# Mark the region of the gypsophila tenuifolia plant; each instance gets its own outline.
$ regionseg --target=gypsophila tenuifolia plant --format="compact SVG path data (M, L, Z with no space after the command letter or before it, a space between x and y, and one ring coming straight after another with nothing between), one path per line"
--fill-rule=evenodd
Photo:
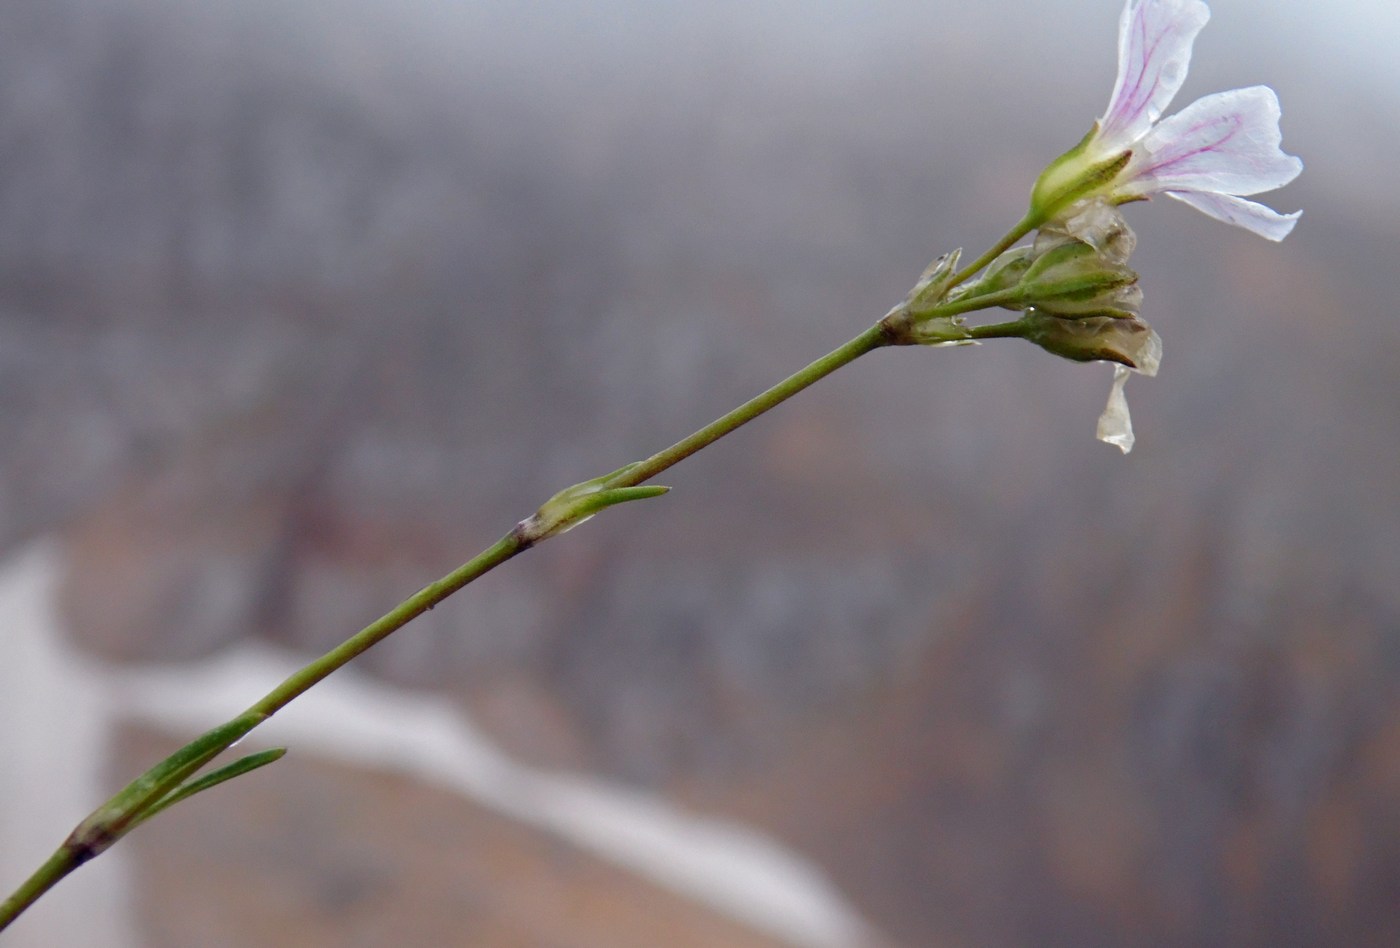
M0 908L0 930L73 869L104 851L134 827L171 804L279 759L280 749L247 756L199 778L196 773L278 710L361 653L481 575L530 547L576 526L610 505L659 496L667 488L642 484L846 364L878 348L903 345L960 346L997 338L1022 338L1066 360L1112 362L1115 375L1107 408L1099 420L1098 437L1128 452L1134 439L1122 386L1130 371L1153 376L1160 365L1161 341L1140 314L1143 302L1137 274L1127 265L1136 241L1118 207L1164 193L1218 219L1279 241L1291 231L1301 213L1280 214L1245 197L1280 187L1300 174L1301 161L1280 151L1279 106L1273 90L1259 86L1205 96L1165 120L1160 116L1184 82L1194 39L1210 17L1202 0L1128 0L1120 20L1118 73L1106 112L1078 144L1050 164L1033 185L1027 214L988 251L963 268L958 250L938 258L901 302L859 336L664 451L558 493L493 545L445 577L425 587L333 650L297 672L235 718L209 731L142 775L80 823L58 850ZM1002 307L1019 314L1010 322L970 324L965 314Z

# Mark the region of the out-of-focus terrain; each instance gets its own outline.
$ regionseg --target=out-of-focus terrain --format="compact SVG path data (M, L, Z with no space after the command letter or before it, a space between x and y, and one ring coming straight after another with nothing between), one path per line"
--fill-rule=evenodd
M1113 72L1115 4L779 4L510 3L23 0L0 10L0 545L58 533L69 558L64 613L83 649L115 663L191 660L252 635L302 650L323 649L494 539L555 490L660 448L862 329L900 298L930 258L958 244L976 253L1019 216L1037 170L1080 137L1106 100ZM1394 313L1400 186L1383 171L1396 143L1400 79L1373 39L1314 28L1259 3L1217 2L1183 97L1268 81L1284 100L1284 145L1309 167L1272 205L1307 213L1281 246L1211 222L1168 200L1130 208L1149 317L1167 346L1161 376L1129 384L1139 446L1127 459L1091 438L1110 374L1010 342L972 350L879 352L662 478L672 495L619 510L493 574L362 659L383 679L452 696L521 760L600 775L763 828L818 863L874 925L899 944L1388 944L1400 934L1400 328ZM134 847L161 899L142 901L143 920L175 945L195 916L214 926L211 944L266 944L267 884L301 871L309 908L372 921L414 905L432 939L477 944L643 944L661 924L699 944L747 944L718 920L536 834L388 779L312 763L273 767L217 833L257 833L346 809L342 829L210 860L155 825ZM114 782L149 762L152 740L132 735L118 747ZM348 869L364 858L369 875L423 878L410 904Z

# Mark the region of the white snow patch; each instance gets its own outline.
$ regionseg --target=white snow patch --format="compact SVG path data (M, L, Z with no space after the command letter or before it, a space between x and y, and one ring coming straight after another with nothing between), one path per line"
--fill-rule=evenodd
M550 772L520 764L501 751L452 702L379 684L348 669L321 683L253 733L247 743L278 744L365 766L397 772L454 791L529 825L544 829L771 936L809 948L851 948L876 941L867 925L817 869L762 834L737 824L689 813L663 799L573 774ZM107 786L105 745L115 724L127 719L182 733L197 733L233 716L303 664L297 657L262 646L243 647L194 665L111 669L66 647L53 596L61 559L54 543L40 542L0 563L0 610L9 624L0 644L0 715L11 725L0 730L0 894L7 893L52 852L66 833L115 787ZM136 941L121 845L58 884L4 934L6 948L93 944L125 948Z
M796 945L830 948L864 945L874 941L867 926L818 870L761 834L736 824L687 813L655 796L627 790L575 775L547 772L515 762L475 728L459 707L441 698L423 696L370 681L351 670L340 671L304 695L249 737L249 742L287 744L295 751L314 751L336 759L399 772L457 792L520 821L552 831L582 847L762 931ZM196 730L228 717L305 663L292 655L261 646L244 646L199 665L121 673L113 680L117 704L127 716L162 727Z

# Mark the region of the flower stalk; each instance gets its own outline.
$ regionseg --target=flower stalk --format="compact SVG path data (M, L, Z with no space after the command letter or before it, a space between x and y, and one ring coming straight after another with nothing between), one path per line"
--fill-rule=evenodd
M895 342L885 326L880 323L685 438L639 462L560 491L488 548L436 582L429 584L330 651L298 670L235 718L203 734L146 772L83 820L53 855L0 905L0 932L70 872L109 848L132 829L161 810L234 777L274 762L285 752L280 748L246 757L202 778L191 779L199 770L300 695L408 623L486 573L533 546L568 531L609 506L664 495L669 487L641 485L647 480L687 458L856 359Z

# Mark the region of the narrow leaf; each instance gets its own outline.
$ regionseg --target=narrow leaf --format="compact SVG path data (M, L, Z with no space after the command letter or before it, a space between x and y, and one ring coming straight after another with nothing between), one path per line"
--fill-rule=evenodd
M145 810L133 825L137 825L159 812L179 802L236 777L246 774L279 760L286 754L287 748L276 748L246 756L204 776L181 785L165 797Z

